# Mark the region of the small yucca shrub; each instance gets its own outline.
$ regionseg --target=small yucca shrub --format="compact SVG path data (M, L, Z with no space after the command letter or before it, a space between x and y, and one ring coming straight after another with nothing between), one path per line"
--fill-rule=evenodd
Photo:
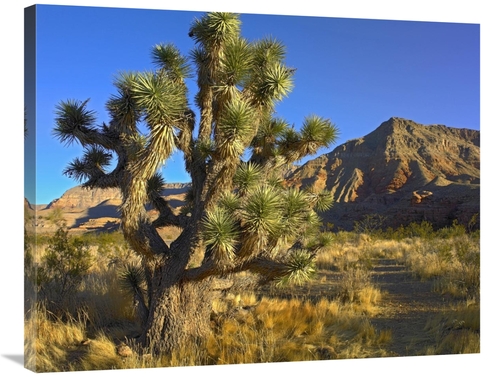
M142 325L146 323L149 311L146 298L148 294L147 292L146 275L144 268L137 263L130 262L125 264L121 269L118 275L118 282L122 291L132 297L133 305L136 310L136 313Z

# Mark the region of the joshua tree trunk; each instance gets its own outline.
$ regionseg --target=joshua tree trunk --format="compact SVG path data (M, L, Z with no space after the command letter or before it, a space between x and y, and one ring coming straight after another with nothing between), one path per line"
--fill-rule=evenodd
M169 354L177 350L181 350L202 344L210 332L211 294L207 282L181 282L162 289L152 300L149 318L141 338L142 343L154 354L164 353Z

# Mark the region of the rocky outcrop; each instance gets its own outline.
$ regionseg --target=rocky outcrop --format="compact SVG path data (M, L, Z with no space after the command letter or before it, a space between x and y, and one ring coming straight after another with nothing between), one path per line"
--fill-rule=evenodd
M288 177L289 185L300 187L310 186L330 191L334 198L335 204L333 209L322 215L324 219L340 228L348 230L352 229L354 223L368 214L378 213L387 218L387 226L394 227L416 221L428 220L438 227L448 225L455 219L461 222L467 222L475 213L479 213L480 159L480 132L475 130L453 128L441 125L422 125L409 120L398 118L392 118L378 126L376 130L362 138L351 140L337 147L331 152L308 162Z
M77 211L99 206L114 206L118 207L121 203L122 199L120 190L115 188L111 189L89 189L82 186L77 186L68 190L59 198L52 201L47 207L48 209L57 208L61 208L67 211L73 210ZM163 195L166 196L181 194L185 192L190 185L183 183L173 183L164 186Z
M38 232L54 232L57 228L57 223L52 220L57 216L62 216L66 224L72 232L82 232L100 230L113 230L118 229L120 222L120 213L119 209L122 202L121 194L118 189L88 189L81 186L77 186L68 190L59 198L53 201L48 205L38 210L35 225ZM177 183L165 185L162 194L169 202L174 211L178 211L183 202L185 193L191 184ZM156 211L150 209L149 213L152 218L157 216Z
M59 198L52 201L47 207L48 209L57 208L61 208L67 210L73 210L71 209L79 210L97 206L108 201L116 202L117 204L121 203L121 192L117 189L88 189L81 186L77 186L68 190Z

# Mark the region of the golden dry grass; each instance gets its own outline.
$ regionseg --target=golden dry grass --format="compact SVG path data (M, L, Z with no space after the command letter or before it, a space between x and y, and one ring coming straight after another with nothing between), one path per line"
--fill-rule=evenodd
M470 237L466 235L445 239L440 239L426 240L416 239L412 240L411 247L405 251L401 260L407 266L414 272L414 274L422 279L428 279L435 278L436 282L435 286L437 291L444 293L449 293L455 296L464 298L475 301L479 300L480 278L480 257L479 240Z
M323 248L318 254L316 262L319 269L329 269L336 268L343 270L353 266L369 266L372 259L384 258L395 259L401 259L412 246L407 240L402 241L378 239L365 235L360 235L356 237L343 237L341 241L337 241L327 247Z
M25 364L38 372L53 372L70 370L70 350L86 338L85 326L83 322L73 319L69 321L64 321L58 318L54 318L42 305L33 306L25 322Z
M293 361L386 356L380 345L391 340L388 332L378 332L359 311L335 301L322 299L315 303L306 300L263 297L256 305L248 304L247 296L242 296L240 305L245 309L236 310L231 317L223 319L214 335L209 339L208 346L209 357L217 364ZM255 296L250 295L250 303L255 303Z
M65 318L57 318L40 305L30 311L25 321L26 364L38 371L92 370L99 369L144 368L193 365L249 363L361 358L390 356L387 346L393 341L391 330L379 330L369 321L372 316L379 314L385 294L370 279L372 263L379 258L395 259L406 265L420 278L437 278L436 290L451 292L462 295L467 284L479 287L479 245L468 238L440 240L407 239L400 241L378 239L367 236L351 236L340 234L333 243L318 254L317 265L319 270L337 274L342 278L330 282L331 273L303 287L304 295L285 294L285 291L247 292L229 295L213 303L213 333L203 344L178 350L175 354L153 358L145 351L135 346L133 355L126 357L118 355L116 346L120 341L139 333L132 301L120 291L117 281L117 272L121 261L133 257L127 250L112 248L105 252L95 246L91 247L95 263L77 293L74 307L70 307ZM479 318L478 299L467 297L470 306L437 316L430 321L426 329L435 335L435 344L428 346L426 354L461 353L473 353L479 351ZM36 260L40 260L44 250L41 246L36 251ZM315 299L308 299L308 293L316 293ZM456 281L467 282L461 285L452 284ZM82 344L89 337L90 343Z
M428 354L457 354L480 353L480 311L478 305L472 305L462 304L456 306L454 309L433 318L427 323L427 330L436 336L436 346L428 349Z

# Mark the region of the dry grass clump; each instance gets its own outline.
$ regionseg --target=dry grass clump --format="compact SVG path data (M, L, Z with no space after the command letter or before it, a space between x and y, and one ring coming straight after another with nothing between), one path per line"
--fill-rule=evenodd
M395 241L375 240L368 235L361 234L351 238L345 239L341 242L331 244L328 248L324 248L318 253L317 260L318 269L338 271L339 273L335 286L336 296L342 304L348 304L357 311L369 314L375 314L378 310L377 305L380 301L382 297L382 292L373 284L371 279L372 259L397 255L401 252Z
M334 270L337 269L344 270L348 267L360 261L367 261L365 247L367 244L365 239L361 237L348 237L341 233L335 234L323 234L323 238L330 238L328 246L322 247L316 258L316 265L318 269Z
M122 291L118 279L118 274L120 266L112 265L112 266L93 271L92 273L85 277L81 289L77 295L80 307L84 307L88 317L88 321L94 329L125 326L129 332L135 325L136 317L132 299Z
M329 236L332 240L327 247L323 247L317 256L316 264L319 269L337 269L344 270L355 264L362 264L370 268L372 259L401 259L410 248L412 244L407 240L397 240L378 238L364 234L352 235L349 237L342 232Z
M369 254L370 258L391 259L400 259L404 254L410 247L410 244L405 240L381 239L371 239L367 242L368 244L365 248Z
M415 275L423 279L436 278L436 290L443 293L449 293L457 297L465 298L469 300L479 300L480 278L480 259L479 240L466 234L454 237L427 240L417 239L412 240L412 248L405 251L402 261L413 271Z
M207 342L207 352L213 364L228 364L316 360L360 357L373 357L386 356L380 345L390 341L390 334L377 332L365 317L352 310L342 306L339 302L322 299L315 303L306 300L263 297L255 306L244 306L245 300L241 300L242 306L233 311L229 310L229 315L216 324L216 330Z
M51 314L42 304L29 312L25 322L25 366L37 372L51 372L120 369L169 366L162 358L155 359L132 351L120 354L118 345L114 339L126 337L122 333L98 331L93 337L86 329L89 317L83 312L79 318L71 318L67 315L64 320ZM193 354L192 350L188 351Z
M86 339L85 324L79 319L66 320L64 321L59 318L55 317L41 305L37 305L32 307L25 321L25 332L24 336L25 342L25 365L36 372L53 372L70 370L71 358L71 350L77 345Z
M73 365L73 370L96 370L117 369L122 367L123 362L122 358L118 355L115 343L107 336L103 333L100 333L89 341L84 352L78 362Z
M428 349L427 351L429 355L452 354L459 354L480 353L480 311L478 305L471 305L467 306L462 304L454 309L440 315L434 318L427 324L426 329L434 334L436 338L436 346Z
M375 314L379 311L377 305L380 301L382 297L382 293L371 281L370 271L362 268L352 268L342 272L339 280L338 297L343 304L349 304L357 311L369 314Z

